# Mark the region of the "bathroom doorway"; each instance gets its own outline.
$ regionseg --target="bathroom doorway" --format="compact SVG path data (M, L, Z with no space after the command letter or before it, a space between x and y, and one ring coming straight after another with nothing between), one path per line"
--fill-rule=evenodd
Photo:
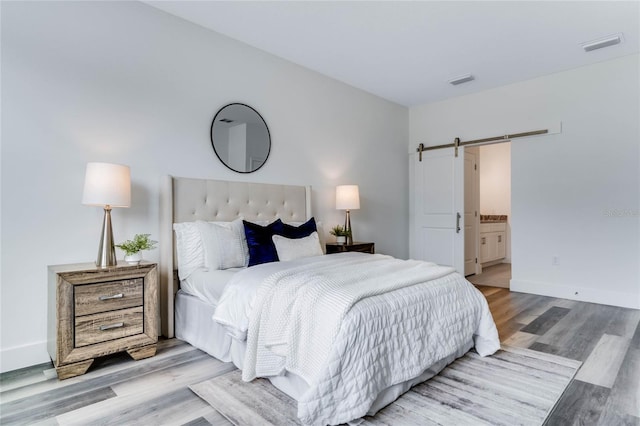
M465 268L465 275L474 284L509 288L511 275L511 141L465 148Z

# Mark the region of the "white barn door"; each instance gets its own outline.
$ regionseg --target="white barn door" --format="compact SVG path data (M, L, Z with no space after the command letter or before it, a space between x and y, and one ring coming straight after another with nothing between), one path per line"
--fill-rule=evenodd
M419 155L413 155L412 198L412 243L411 258L434 262L439 264L452 266L459 272L464 274L464 217L463 213L464 193L464 149L459 149L459 155L455 158L453 147L422 152L422 161L419 161Z

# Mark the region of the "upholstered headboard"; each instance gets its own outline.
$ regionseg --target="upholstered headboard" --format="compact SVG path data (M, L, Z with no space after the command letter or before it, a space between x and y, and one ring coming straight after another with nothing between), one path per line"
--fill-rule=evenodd
M160 236L161 266L160 264L161 285L160 298L162 335L169 337L174 337L174 298L179 286L176 270L175 240L173 230L173 223L201 220L210 221L231 221L240 217L249 220L271 221L279 218L286 222L294 222L305 221L311 217L311 188L307 186L284 185L173 177L168 175L165 180L161 197Z

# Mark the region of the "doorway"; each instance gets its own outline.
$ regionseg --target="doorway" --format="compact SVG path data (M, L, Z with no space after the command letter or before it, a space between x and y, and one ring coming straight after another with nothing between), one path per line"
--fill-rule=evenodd
M465 228L464 241L464 254L465 252L464 275L467 276L482 273L482 267L479 261L479 228L480 224L479 179L478 167L479 147L469 147L465 149L464 162L464 224Z
M465 148L464 186L465 196L465 274L471 282L483 285L490 285L509 288L511 273L511 142L506 142Z

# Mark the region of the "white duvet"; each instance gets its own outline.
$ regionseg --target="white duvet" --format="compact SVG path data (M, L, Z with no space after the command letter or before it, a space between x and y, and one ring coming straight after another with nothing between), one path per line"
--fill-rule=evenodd
M240 272L229 282L222 295L214 316L236 338L248 338L242 378L248 381L256 377L279 375L289 370L304 379L310 387L298 400L298 416L304 424L339 424L364 416L379 393L388 387L416 377L436 362L456 352L473 339L477 352L488 356L499 348L499 338L484 296L461 276L450 268L420 261L405 261L381 255L367 255L359 253L344 253L257 266Z

